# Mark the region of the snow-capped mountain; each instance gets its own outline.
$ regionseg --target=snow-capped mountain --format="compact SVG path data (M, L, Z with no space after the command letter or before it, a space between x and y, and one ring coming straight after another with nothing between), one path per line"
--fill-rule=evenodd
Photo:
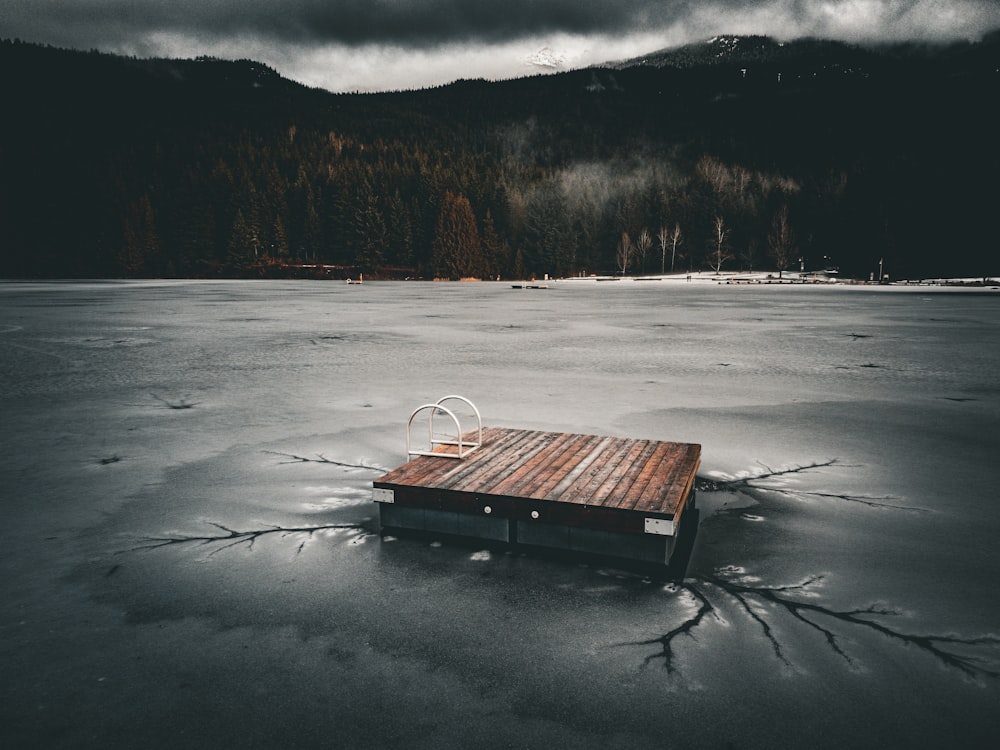
M605 66L620 69L638 66L685 68L717 64L723 62L738 64L769 62L794 54L800 54L807 49L835 47L841 49L849 49L850 45L833 42L803 40L786 44L765 36L750 36L720 35L704 41L673 48L666 48L635 58L610 62Z
M565 54L548 47L544 47L525 59L527 65L553 71L558 70L562 70L566 68L567 58Z

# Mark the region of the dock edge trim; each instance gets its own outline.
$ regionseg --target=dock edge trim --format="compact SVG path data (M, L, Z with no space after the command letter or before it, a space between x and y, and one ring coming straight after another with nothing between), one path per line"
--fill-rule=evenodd
M648 534L667 536L675 536L676 530L676 525L675 520L658 518L646 517L644 520L644 532Z
M377 503L381 503L394 504L394 490L390 489L375 487L372 491L372 500Z

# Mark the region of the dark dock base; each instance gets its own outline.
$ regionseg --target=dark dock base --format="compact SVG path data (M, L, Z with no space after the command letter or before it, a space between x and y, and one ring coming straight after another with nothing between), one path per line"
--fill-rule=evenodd
M427 530L398 526L383 525L381 531L388 538L424 543L435 543L472 551L487 549L495 553L548 560L573 565L581 564L618 570L627 573L664 581L680 582L684 580L693 552L700 519L700 510L689 505L683 516L666 564L660 559L646 560L583 549L565 549L521 544L468 535L458 535L432 530Z
M533 524L507 519L483 519L465 514L434 510L400 507L390 504L379 504L379 520L383 532L422 537L443 536L456 541L466 540L483 542L492 547L518 547L560 551L602 561L630 561L661 566L675 563L680 553L679 548L686 536L693 537L697 529L697 513L693 489L677 532L674 536L637 535L548 524Z
M373 482L373 498L379 505L380 523L384 529L417 531L486 541L494 544L530 547L662 565L668 564L677 549L682 514L694 508L694 480L700 461L700 445L584 435L488 428L479 449L460 461L446 455L450 447L442 446L435 454L419 456Z

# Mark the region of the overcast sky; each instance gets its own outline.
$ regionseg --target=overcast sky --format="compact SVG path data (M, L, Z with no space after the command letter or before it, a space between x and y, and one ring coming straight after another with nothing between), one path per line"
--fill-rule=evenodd
M813 36L853 41L892 40L978 39L985 31L1000 27L1000 0L142 0L0 0L0 36L64 47L99 50L141 56L250 58L265 62L289 78L335 91L376 90L425 87L463 78L503 78L621 59L726 33L762 33L782 39Z

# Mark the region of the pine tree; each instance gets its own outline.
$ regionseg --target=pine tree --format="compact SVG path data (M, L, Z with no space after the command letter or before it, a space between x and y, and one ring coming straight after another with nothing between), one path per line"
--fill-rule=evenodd
M139 200L130 203L124 223L121 249L119 255L119 264L125 276L136 277L148 274L160 251L159 238L156 230L152 205L148 194L143 194Z
M246 218L242 210L238 208L227 246L227 265L233 269L241 271L251 267L256 260L259 249L259 241L258 232Z
M487 209L483 222L482 241L483 252L488 271L488 277L493 278L509 272L511 263L509 244L503 241L497 232L491 210Z
M447 191L441 206L433 246L433 260L436 276L454 279L470 277L482 277L486 271L481 242L474 214L471 205L465 196Z
M357 231L359 243L357 261L363 268L372 271L384 263L389 241L389 231L375 195L370 191L358 217Z

